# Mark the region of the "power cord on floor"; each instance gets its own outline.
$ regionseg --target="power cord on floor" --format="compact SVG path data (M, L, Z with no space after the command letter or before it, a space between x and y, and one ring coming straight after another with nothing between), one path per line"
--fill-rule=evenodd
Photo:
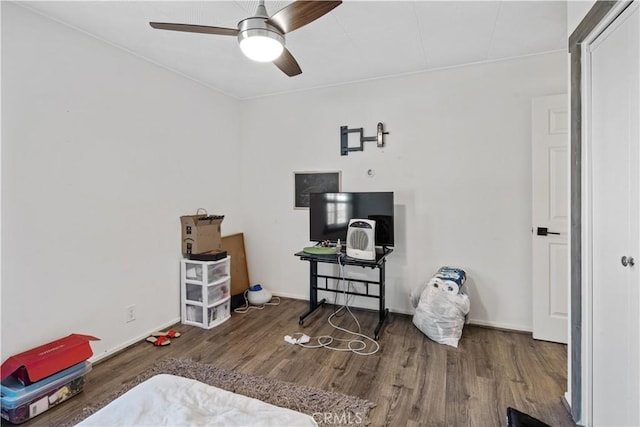
M245 305L241 307L235 308L233 312L242 314L246 313L253 309L258 310L262 310L267 305L271 305L276 306L280 304L280 298L276 296L272 297L270 301L260 305L253 305L249 304L248 297L247 298L249 290L245 290L244 295Z
M359 338L342 339L336 338L330 335L325 335L314 337L309 337L304 334L299 332L284 338L287 342L298 345L304 348L324 348L335 351L347 351L362 355L371 355L377 353L380 348L378 342L368 336L361 333L361 327L359 321L349 308L349 300L350 294L346 293L352 284L349 280L347 286L343 286L343 293L345 302L339 309L334 311L327 319L328 323L335 329L354 335ZM339 316L341 312L344 314L349 313L356 323L358 330L357 332L346 329L336 325L332 322L332 319ZM336 285L336 291L341 281L344 285L345 280L344 267L342 263L342 256L338 256L338 262L340 269L340 280ZM346 343L347 347L342 347L330 346L334 342ZM367 345L367 341L373 344L372 350L366 352ZM306 344L311 340L316 340L319 344ZM337 303L337 296L333 301Z

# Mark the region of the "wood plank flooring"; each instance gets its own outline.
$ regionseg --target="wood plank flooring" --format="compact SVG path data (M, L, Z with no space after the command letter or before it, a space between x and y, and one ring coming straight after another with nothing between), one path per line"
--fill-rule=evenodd
M374 426L505 426L507 406L512 406L553 426L575 426L561 401L566 385L567 348L563 345L533 340L530 334L503 331L466 325L458 349L432 342L413 326L410 316L391 314L380 337L381 350L371 357L320 349L306 349L283 342L284 335L300 331L312 336L331 333L332 329L325 320L334 309L329 305L307 319L303 327L298 325L298 317L307 307L307 302L283 298L281 305L251 311L247 314L233 314L229 321L211 331L179 324L174 328L184 334L165 347L155 347L146 342L140 342L117 355L96 365L87 376L84 391L63 404L51 409L23 425L56 425L73 417L85 407L114 391L159 360L167 357L188 358L226 369L263 376L362 397L377 404L370 414ZM368 311L354 310L367 334L372 335L378 315ZM356 327L344 317L338 320L348 327Z

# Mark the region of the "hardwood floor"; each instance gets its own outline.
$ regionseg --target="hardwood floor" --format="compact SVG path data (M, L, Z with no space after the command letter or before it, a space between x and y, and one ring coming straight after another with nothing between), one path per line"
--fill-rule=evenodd
M84 391L63 404L53 408L23 425L57 425L81 412L82 408L100 399L160 360L167 357L186 358L212 364L216 367L269 377L365 398L377 404L370 414L374 426L505 426L507 406L521 410L553 426L574 426L561 401L566 385L567 346L533 340L529 334L502 331L466 325L458 349L430 342L413 324L409 316L391 314L380 337L381 350L371 357L320 349L306 349L283 342L283 336L300 330L311 336L331 333L332 328L325 322L333 307L327 306L306 321L304 327L298 326L298 317L306 308L307 302L283 298L281 305L252 311L247 314L233 314L229 321L210 331L178 324L174 328L184 334L165 347L155 347L147 342L141 342L115 356L96 365L87 376ZM371 335L377 322L377 314L366 311L354 310L363 327L363 331Z

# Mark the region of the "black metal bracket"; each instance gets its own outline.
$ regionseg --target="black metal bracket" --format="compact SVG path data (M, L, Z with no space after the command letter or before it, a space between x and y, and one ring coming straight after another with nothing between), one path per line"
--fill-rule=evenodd
M381 148L385 146L384 135L390 134L389 132L385 132L383 123L379 122L377 125L377 132L375 136L368 137L364 137L363 128L348 129L348 126L341 126L340 130L341 140L341 155L343 156L348 155L349 152L354 151L364 151L364 142L371 141L376 142L378 147ZM360 145L355 147L349 147L348 142L348 133L360 133Z

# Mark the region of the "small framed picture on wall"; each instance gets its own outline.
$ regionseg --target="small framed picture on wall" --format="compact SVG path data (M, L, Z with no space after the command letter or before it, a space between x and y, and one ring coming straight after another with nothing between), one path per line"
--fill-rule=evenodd
M309 209L309 193L336 192L341 192L341 171L335 172L294 172L294 209Z

